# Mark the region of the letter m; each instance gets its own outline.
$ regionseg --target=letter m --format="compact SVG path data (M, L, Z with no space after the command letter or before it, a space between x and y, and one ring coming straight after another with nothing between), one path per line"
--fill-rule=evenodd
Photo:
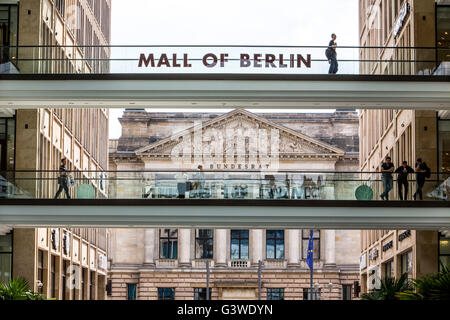
M142 67L142 64L145 64L145 67L149 67L148 66L150 62L151 67L155 67L155 63L153 54L149 54L147 58L146 59L145 54L141 53L140 55L138 67Z

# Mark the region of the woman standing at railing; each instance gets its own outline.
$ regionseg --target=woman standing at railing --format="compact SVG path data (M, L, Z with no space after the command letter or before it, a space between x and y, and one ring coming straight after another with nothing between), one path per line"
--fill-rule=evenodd
M59 188L55 195L54 199L57 199L58 197L62 191L64 189L66 196L67 199L70 199L69 188L68 190L67 179L67 173L68 171L66 167L66 158L62 158L61 160L61 164L59 168L59 175L58 180Z

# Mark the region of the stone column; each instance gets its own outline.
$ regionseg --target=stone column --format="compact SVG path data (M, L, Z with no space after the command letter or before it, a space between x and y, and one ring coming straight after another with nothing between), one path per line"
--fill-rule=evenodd
M325 265L331 266L335 266L336 262L335 255L335 230L325 230Z
M183 228L184 229L178 229L179 241L178 246L179 244L179 266L182 267L187 267L191 266L190 257L190 253L191 233L191 229L187 229Z
M251 263L253 266L257 266L259 260L264 261L263 254L263 248L264 243L263 238L263 230L261 229L252 229L251 232L252 236L251 245L252 260Z
M288 248L288 266L291 267L295 267L299 265L299 253L300 255L299 236L300 230L296 229L288 229L286 230L288 235L287 239L288 243L287 242Z
M155 229L153 228L149 228L144 230L144 265L149 266L155 266L154 258L155 244Z
M216 234L216 239L215 262L215 266L218 267L225 267L227 266L226 262L227 250L226 251L227 245L226 236L227 230L225 229L216 229L215 236Z

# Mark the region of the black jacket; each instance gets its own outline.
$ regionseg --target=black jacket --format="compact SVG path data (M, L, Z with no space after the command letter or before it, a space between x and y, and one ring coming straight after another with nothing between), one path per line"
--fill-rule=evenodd
M410 173L414 173L414 169L409 166L403 167L404 166L400 166L393 172L398 173L398 175L397 180L402 181L407 181L408 174ZM403 172L404 169L406 169L406 172Z

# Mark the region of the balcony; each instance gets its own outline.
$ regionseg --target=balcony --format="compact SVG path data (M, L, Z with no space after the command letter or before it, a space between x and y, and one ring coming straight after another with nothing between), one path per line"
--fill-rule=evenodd
M450 181L448 173L432 173L423 188L424 201L412 201L412 195L416 187L414 175L410 175L408 199L402 201L398 200L398 191L394 173L394 188L390 191L390 201L381 201L379 195L382 191L381 173L366 172L234 171L183 171L184 178L176 177L179 172L155 171L83 171L70 172L69 191L72 199L61 199L64 195L64 190L58 199L53 199L58 186L58 171L24 171L2 172L0 224L19 226L50 226L67 225L99 227L117 226L194 227L281 227L375 229L437 229L450 227Z

